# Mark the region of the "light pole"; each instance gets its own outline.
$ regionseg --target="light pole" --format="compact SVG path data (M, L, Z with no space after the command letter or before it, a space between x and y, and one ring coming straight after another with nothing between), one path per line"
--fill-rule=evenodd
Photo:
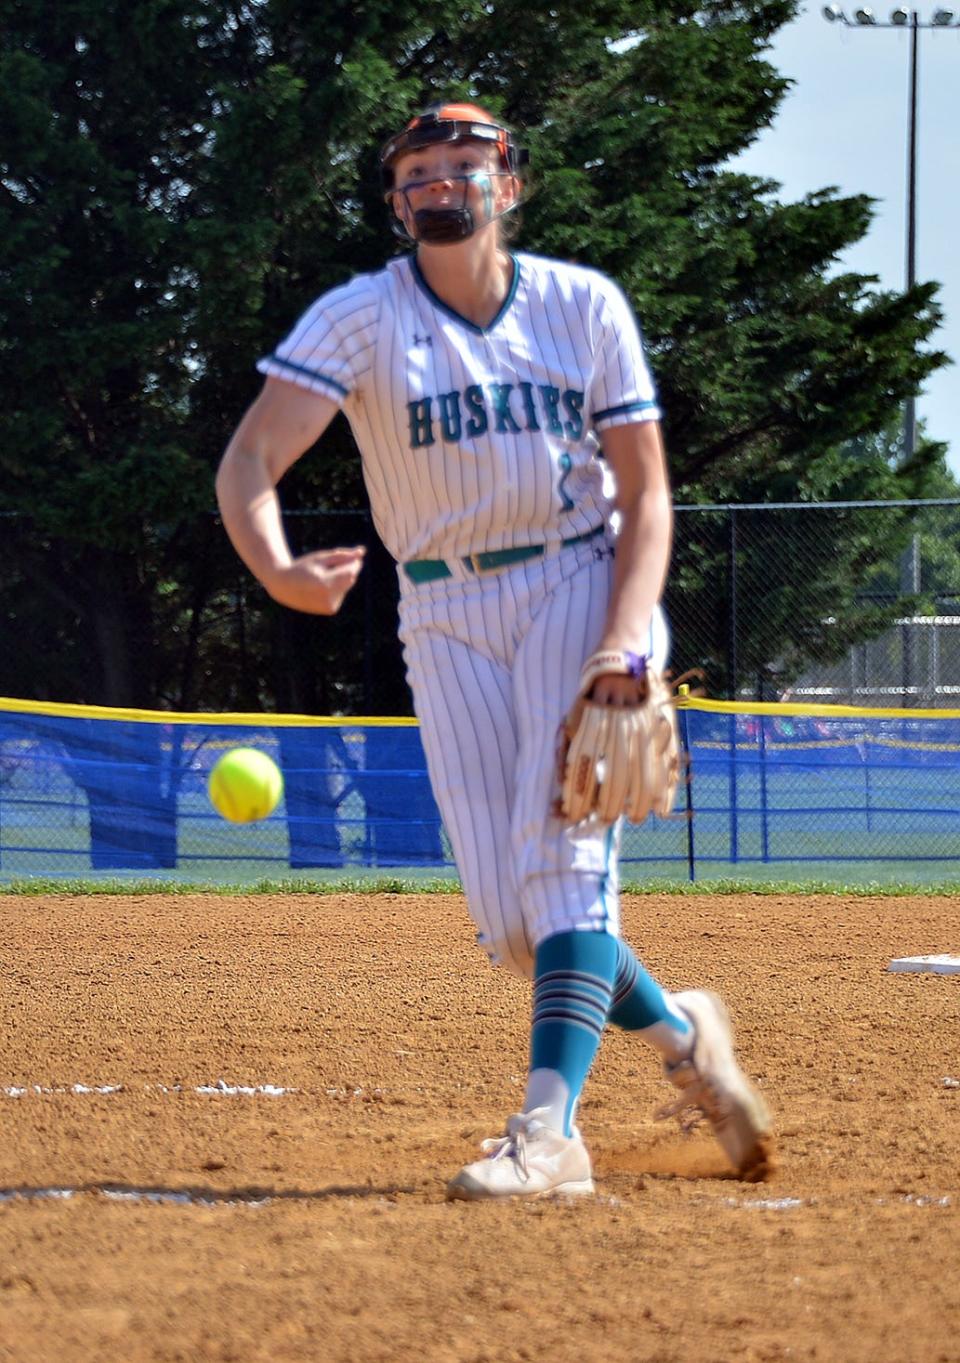
M955 12L949 9L936 9L930 21L921 21L916 10L899 7L891 11L889 21L878 21L872 9L865 7L855 9L852 21L838 4L823 6L822 15L828 22L841 24L860 31L877 28L910 30L910 66L908 116L906 288L910 289L916 283L916 158L918 90L918 38L918 29L954 27L958 21ZM904 456L907 461L913 457L916 439L916 399L912 396L906 400L904 415Z

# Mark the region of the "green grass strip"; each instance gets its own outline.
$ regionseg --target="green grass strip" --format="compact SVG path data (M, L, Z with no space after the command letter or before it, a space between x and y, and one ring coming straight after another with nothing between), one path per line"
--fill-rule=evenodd
M382 875L344 876L328 879L302 877L266 879L232 883L208 881L196 882L178 880L109 878L105 879L15 878L6 884L0 883L0 894L27 896L123 895L127 896L162 895L268 895L308 893L317 895L395 893L461 893L459 880L437 878L421 879L400 875Z
M956 896L960 896L960 882L845 882L814 880L806 881L733 879L718 878L695 881L649 881L637 883L625 882L620 889L622 893L631 895L672 894L680 896L725 895L811 895L876 897Z
M368 874L318 878L314 877L270 878L235 883L205 882L156 879L95 879L23 878L0 884L0 894L25 896L182 895L242 895L443 894L461 893L460 881L450 878L419 878L401 875ZM815 895L857 897L960 896L960 882L886 882L784 881L720 878L697 881L657 879L623 883L622 893L632 895L672 894L682 898L711 895Z

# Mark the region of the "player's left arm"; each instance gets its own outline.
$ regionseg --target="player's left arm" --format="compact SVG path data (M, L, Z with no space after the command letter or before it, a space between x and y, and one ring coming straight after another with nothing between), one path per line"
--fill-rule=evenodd
M605 626L597 651L618 650L647 654L652 616L663 590L671 551L673 513L665 451L659 422L653 420L617 425L601 431L602 450L614 476L617 490L616 507L620 516L611 596ZM637 703L639 685L630 677L607 675L597 680L592 693L597 702L620 705Z

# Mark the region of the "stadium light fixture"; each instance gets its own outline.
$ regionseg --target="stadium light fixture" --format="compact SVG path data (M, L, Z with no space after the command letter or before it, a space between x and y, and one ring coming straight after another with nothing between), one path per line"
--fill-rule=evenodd
M914 7L899 6L891 11L888 20L879 22L871 8L864 6L855 10L853 25L839 4L828 4L821 9L824 19L832 23L839 21L851 28L905 29L910 33L908 120L906 288L911 289L916 281L916 190L918 82L918 33L920 29L960 27L957 11L946 8L935 9L930 20L922 20ZM904 422L904 456L909 461L915 450L915 399L911 396L905 401Z

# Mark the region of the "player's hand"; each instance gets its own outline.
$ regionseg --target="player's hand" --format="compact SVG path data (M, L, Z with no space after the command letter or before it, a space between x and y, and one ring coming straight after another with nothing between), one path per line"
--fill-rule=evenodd
M263 584L272 598L284 606L307 613L333 616L339 609L348 591L353 587L362 568L366 551L362 545L353 548L316 551L298 557L287 566L274 572Z
M616 674L602 674L594 684L589 698L597 704L622 707L638 705L642 698L642 683L632 677Z
M640 679L634 677L639 657L630 650L607 650L591 655L582 669L578 694L560 729L557 749L560 796L554 811L571 826L593 817L603 824L612 824L623 815L640 824L651 811L666 818L672 811L681 768L678 731L672 692L661 673L647 663ZM630 699L634 689L643 693L637 704Z

